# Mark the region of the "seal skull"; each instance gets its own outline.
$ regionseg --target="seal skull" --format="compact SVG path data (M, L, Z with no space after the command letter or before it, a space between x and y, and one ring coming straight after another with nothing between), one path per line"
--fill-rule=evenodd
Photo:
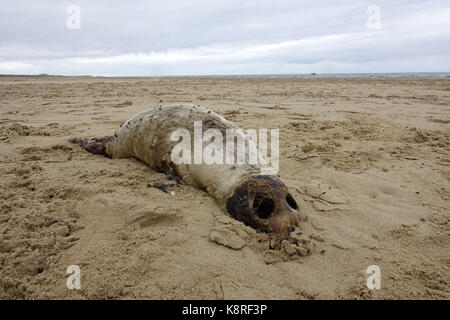
M285 184L277 176L261 175L250 177L250 178L236 188L233 194L226 202L226 208L229 214L236 219L258 230L271 231L275 232L282 239L286 239L291 231L298 225L298 206L296 202Z

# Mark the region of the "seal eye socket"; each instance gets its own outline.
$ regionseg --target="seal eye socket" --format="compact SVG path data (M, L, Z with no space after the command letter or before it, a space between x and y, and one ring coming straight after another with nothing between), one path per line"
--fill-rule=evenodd
M289 206L295 210L299 209L298 208L298 206L296 202L292 196L293 195L288 194L286 197L286 201Z
M262 219L266 219L270 217L274 211L275 207L275 204L273 200L269 198L259 197L261 196L257 196L254 198L253 205L253 211L258 217Z

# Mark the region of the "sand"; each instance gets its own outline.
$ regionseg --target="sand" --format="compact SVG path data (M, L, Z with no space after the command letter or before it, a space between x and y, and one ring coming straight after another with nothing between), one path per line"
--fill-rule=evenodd
M450 182L450 79L401 79L189 78L121 78L3 77L0 83L0 298L51 299L141 299L450 299ZM111 135L123 120L140 111L175 102L195 103L213 109L244 128L280 128L280 174L299 204L302 218L301 237L308 247L303 254L293 254L286 250L269 250L267 235L259 233L228 217L207 193L189 186L174 186L166 193L152 186L156 183L170 183L166 176L133 159L113 160L88 153L68 141L74 137L98 137ZM81 290L68 290L66 268L75 264L81 269ZM381 290L368 290L366 269L375 264L381 269Z

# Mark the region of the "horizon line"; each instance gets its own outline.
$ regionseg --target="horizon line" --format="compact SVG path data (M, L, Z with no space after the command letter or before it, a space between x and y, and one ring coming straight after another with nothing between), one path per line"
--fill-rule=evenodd
M314 72L310 73L287 73L273 74L269 73L253 74L198 74L162 75L118 75L114 76L102 75L92 75L88 74L80 75L48 74L44 73L38 74L4 74L0 73L0 77L87 77L110 78L164 78L187 77L264 77L271 76L275 77L304 76L327 76L332 77L333 75L337 76L346 75L397 75L434 74L450 74L450 71L422 71L418 72L410 71L408 72L356 72L334 73L318 73Z

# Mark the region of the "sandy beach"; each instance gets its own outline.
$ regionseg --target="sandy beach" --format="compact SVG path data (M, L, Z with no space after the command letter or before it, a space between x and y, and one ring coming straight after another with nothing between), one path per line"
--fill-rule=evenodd
M0 299L27 299L450 299L450 79L414 78L389 79L339 78L108 78L83 77L0 77ZM157 106L181 102L192 103L211 108L242 128L280 128L280 174L300 206L302 235L312 250L303 256L269 249L267 236L231 219L206 192L186 185L171 188L172 195L151 186L155 182L168 182L167 177L135 159L111 159L91 154L68 141L75 137L100 137L111 135L120 124L135 113ZM81 269L81 290L68 290L66 268L75 264ZM381 290L368 290L366 268L375 264L381 269Z

